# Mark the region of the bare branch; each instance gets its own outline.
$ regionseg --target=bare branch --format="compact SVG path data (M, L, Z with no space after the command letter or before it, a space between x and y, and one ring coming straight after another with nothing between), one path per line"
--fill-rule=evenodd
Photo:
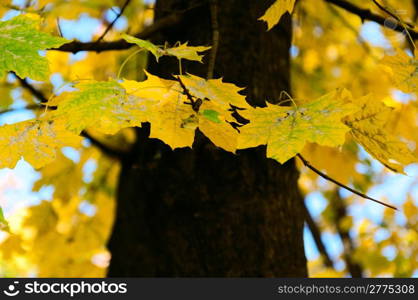
M103 33L97 40L96 42L100 42L113 27L116 22L123 14L126 8L129 4L131 0L126 0L120 11L115 18L108 26Z
M43 109L43 107L38 104L31 104L26 106L17 108L9 108L1 110L0 111L0 115L3 114L20 111L29 110L34 110Z
M48 98L40 91L38 90L30 84L28 83L27 79L23 79L18 76L14 73L13 73L14 75L17 79L22 87L29 91L33 96L39 100L42 104L46 104L48 102Z
M99 149L104 153L109 156L117 158L122 158L128 153L108 146L103 143L91 135L85 130L83 130L80 135L88 139L91 143L93 145Z
M351 3L344 0L325 0L326 2L331 3L339 7L360 17L362 21L366 20L373 21L383 26L385 26L387 19L370 11L371 10L361 8ZM413 30L408 30L409 34L414 40L418 38L418 32ZM400 32L405 32L403 26L398 26L394 27L390 26L390 29Z
M330 177L313 166L300 154L296 155L300 158L304 165L325 179L332 182L337 185L361 197L375 202L395 210L399 210L397 208L393 206L375 199L370 197L365 194L355 190L345 185Z
M131 44L122 39L118 39L120 40L109 42L89 42L85 43L77 41L74 41L63 45L58 48L53 48L48 50L54 50L66 52L77 53L81 51L93 51L98 52L113 50L122 50L131 48L135 44ZM184 12L183 12L170 15L157 21L153 24L147 27L142 31L134 36L143 39L147 39L164 29L171 27L179 23L182 19Z

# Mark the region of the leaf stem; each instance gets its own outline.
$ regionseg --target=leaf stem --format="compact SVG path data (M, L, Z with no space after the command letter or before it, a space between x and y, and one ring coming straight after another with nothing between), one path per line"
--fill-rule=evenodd
M139 53L145 49L143 48L139 48L141 49L138 49L128 56L121 65L118 72L117 77L119 80L120 78L120 76L123 69L126 63L135 55Z

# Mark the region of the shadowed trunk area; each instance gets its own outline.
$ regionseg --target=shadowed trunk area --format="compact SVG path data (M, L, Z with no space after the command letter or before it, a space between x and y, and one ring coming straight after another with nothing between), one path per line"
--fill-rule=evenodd
M193 149L178 149L174 151L160 141L148 138L149 125L137 130L138 139L131 155L123 159L117 195L117 215L109 246L112 256L108 277L136 276L193 277L219 276L226 277L306 277L307 273L303 244L303 232L304 212L297 185L298 174L293 160L283 165L265 157L265 147L240 151L235 155L219 149L198 132ZM219 33L219 47L215 60L214 76L247 88L245 92L253 105L263 106L265 100L279 100L281 90L290 91L289 52L291 37L291 24L289 16L282 18L282 22L268 33L265 24L257 20L273 1L261 0L221 0L216 2ZM189 41L190 45L212 45L211 11L209 1L161 0L156 3L156 19L163 17L177 11L187 11L181 24L162 32L154 42L159 44ZM151 62L149 69L153 74L169 78L171 74L178 74L178 64L175 59L163 57L158 64ZM196 62L183 63L183 71L206 77L209 53L207 51L204 65Z

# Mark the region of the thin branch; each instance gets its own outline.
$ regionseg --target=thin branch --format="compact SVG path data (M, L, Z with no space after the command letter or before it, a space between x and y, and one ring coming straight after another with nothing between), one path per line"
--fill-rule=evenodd
M80 135L88 139L91 143L93 145L99 149L104 153L109 156L117 158L121 158L127 154L127 152L116 149L108 146L103 143L91 135L85 130L83 130Z
M330 268L334 268L334 267L333 263L321 238L321 232L318 226L312 217L309 211L306 206L305 202L302 200L303 205L305 212L305 219L309 229L311 232L315 243L319 252L324 260L324 263L326 267Z
M191 105L193 110L196 112L198 112L200 107L202 103L202 100L198 98L195 100L193 95L191 95L189 91L185 85L182 81L180 77L181 76L178 76L174 78L176 78L180 85L183 90L183 94L186 95L186 96L190 102L185 102L185 104L187 104Z
M129 49L135 45L127 42L123 39L118 40L110 42L100 41L102 42L89 42L85 43L77 41L73 41L69 43L63 45L58 48L53 48L48 50L53 50L66 52L70 52L74 54L83 51L93 51L98 52L114 50L120 50ZM184 12L178 12L170 15L157 21L151 25L147 27L142 31L134 36L141 39L147 39L154 35L160 31L173 26L181 22Z
M406 24L409 28L413 29L414 27L413 25L407 22L404 22L400 17L393 13L383 6L378 2L376 0L372 0L375 5L381 10L389 15L399 22L403 24Z
M396 210L398 210L397 208L393 206L375 199L370 197L365 194L355 190L345 185L330 177L313 166L300 154L297 154L297 158L298 156L306 167L307 167L325 179L361 197L372 201L380 204L389 208Z
M104 144L90 135L85 129L84 131L82 131L80 135L88 139L92 144L98 148L107 155L115 157L120 158L127 154L127 153L124 152L117 149L112 148ZM26 81L26 79L22 79L16 75L15 74L16 77L19 81L22 87L26 89L43 104L47 103L48 99L42 92L38 90ZM37 108L39 108L39 105L37 105ZM52 108L50 107L48 106L48 108Z
M330 205L334 213L333 216L335 226L343 244L344 250L343 256L346 263L347 268L353 278L363 278L363 269L361 265L356 262L353 258L353 254L355 251L355 246L353 241L349 233L349 229L343 226L343 221L347 216L347 210L344 204L343 200L340 195L337 188L330 200Z
M210 0L211 21L212 33L212 48L211 50L208 64L207 79L209 79L213 78L214 69L215 65L216 59L219 43L219 34L218 13L218 1L216 0Z
M46 104L48 102L48 98L39 90L38 90L30 84L28 82L26 79L23 79L18 76L14 73L13 73L14 75L17 79L22 87L29 91L33 96L39 100L42 104Z
M59 36L60 34L60 37L63 37L62 28L61 30L60 20L58 16L56 20Z
M325 0L325 1L333 4L339 7L360 17L362 21L366 20L373 21L383 26L385 26L386 21L387 22L386 18L379 15L375 14L368 9L364 9L357 6L344 0ZM408 31L410 35L414 40L418 38L418 32L413 30L408 30ZM403 33L405 29L401 26L397 26L395 27L390 27L390 29Z
M97 40L96 42L100 42L113 27L114 25L117 21L123 14L126 8L129 4L132 1L130 0L126 0L122 7L120 11L115 18L107 27L103 33Z

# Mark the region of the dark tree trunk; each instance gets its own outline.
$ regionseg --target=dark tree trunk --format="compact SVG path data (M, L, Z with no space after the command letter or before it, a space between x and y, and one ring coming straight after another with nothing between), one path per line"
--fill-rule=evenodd
M297 186L298 173L292 160L282 166L272 160L265 158L265 147L241 151L236 155L218 149L199 133L193 148L172 150L161 142L147 137L148 128L138 129L139 138L132 155L123 160L118 191L117 215L109 247L112 254L109 276L218 276L305 277L307 272L303 246L303 229L304 213ZM218 5L218 14L220 42L215 65L215 77L223 76L225 81L248 87L246 93L253 104L263 105L265 99L279 99L281 90L289 91L289 50L291 38L291 22L288 16L274 30L267 32L264 24L257 20L272 2L264 0L219 0ZM161 33L157 43L187 41L192 45L212 45L211 17L208 1L161 0L156 3L156 19L179 10L188 10L182 24ZM159 64L152 63L150 69L152 73L165 77L178 73L178 63L170 58L162 58ZM207 70L207 64L185 63L182 70L205 77Z

